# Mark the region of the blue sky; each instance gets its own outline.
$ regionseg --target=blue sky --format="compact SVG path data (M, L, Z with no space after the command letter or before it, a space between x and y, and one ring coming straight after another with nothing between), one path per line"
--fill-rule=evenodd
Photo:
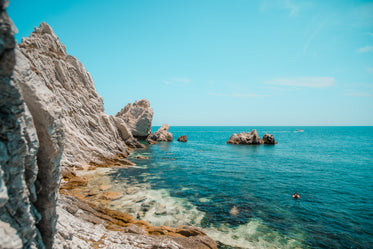
M11 0L7 11L18 28L17 40L29 35L43 20L50 24L71 55L77 57L91 74L95 82L97 91L104 99L107 114L114 114L129 102L145 98L149 100L154 110L153 126L167 123L171 125L243 125L247 126L274 125L373 125L373 1L322 1L262 0L258 1L224 0L110 0L106 1L88 0L45 1Z

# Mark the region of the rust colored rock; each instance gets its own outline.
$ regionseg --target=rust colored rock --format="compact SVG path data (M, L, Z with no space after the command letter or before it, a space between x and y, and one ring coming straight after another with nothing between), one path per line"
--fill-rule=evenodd
M95 189L91 189L87 194L87 196L94 196L100 193L99 192L99 191Z
M181 136L177 139L177 141L182 142L187 142L187 136L185 135Z
M111 185L102 185L98 188L100 189L98 190L105 191L111 188L113 186Z
M88 179L84 177L74 176L73 176L65 183L61 184L61 189L73 189L80 186L86 186L88 183Z
M109 192L104 192L102 196L103 199L110 200L115 200L121 198L123 195L117 192L111 191L107 191Z

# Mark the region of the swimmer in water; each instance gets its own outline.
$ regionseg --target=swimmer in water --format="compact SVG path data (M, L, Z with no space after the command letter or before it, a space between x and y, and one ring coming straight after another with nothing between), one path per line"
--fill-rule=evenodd
M296 192L291 196L295 199L301 198L300 197L300 195Z

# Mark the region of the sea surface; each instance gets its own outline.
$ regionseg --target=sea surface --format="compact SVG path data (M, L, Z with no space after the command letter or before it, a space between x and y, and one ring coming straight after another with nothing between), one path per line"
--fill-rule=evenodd
M113 179L125 182L130 186L138 186L139 191L126 211L155 225L193 225L201 227L212 238L221 242L220 248L373 248L373 127L251 127L170 127L174 137L173 142L148 145L146 149L136 150L131 156L131 160L137 164L134 168L119 170L111 175ZM255 128L261 137L266 133L273 134L279 144L273 145L231 145L225 143L233 133L248 132ZM185 143L175 141L180 135L186 135L189 140ZM292 194L296 191L301 195L300 199L293 199ZM148 156L149 160L136 159L137 155ZM304 132L296 132L298 128ZM153 131L160 127L153 127Z

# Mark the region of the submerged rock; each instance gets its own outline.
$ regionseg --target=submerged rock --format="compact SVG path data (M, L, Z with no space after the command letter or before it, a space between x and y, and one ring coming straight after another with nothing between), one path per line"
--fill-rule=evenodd
M140 139L145 140L151 132L151 127L153 114L153 110L150 106L149 101L145 99L141 99L139 102L135 101L131 106L131 103L127 104L123 109L116 114L116 117L121 118L128 126L133 136Z
M272 134L267 134L267 133L263 136L263 140L262 138L264 144L276 144L277 142Z
M232 215L237 216L239 213L239 211L237 207L235 206L233 206L233 207L230 211L229 213Z
M182 142L187 142L187 136L185 135L181 136L177 139L177 141Z
M149 159L149 157L145 156L138 155L137 157L136 155L136 159L150 160Z
M148 143L153 144L151 143L158 142L168 142L173 141L173 137L172 133L169 132L169 126L168 124L164 124L154 133L150 134L147 139Z
M254 128L251 132L247 133L241 132L243 133L237 134L233 134L227 142L229 144L254 144L252 145L258 144L262 144L263 142L262 140L255 129Z

